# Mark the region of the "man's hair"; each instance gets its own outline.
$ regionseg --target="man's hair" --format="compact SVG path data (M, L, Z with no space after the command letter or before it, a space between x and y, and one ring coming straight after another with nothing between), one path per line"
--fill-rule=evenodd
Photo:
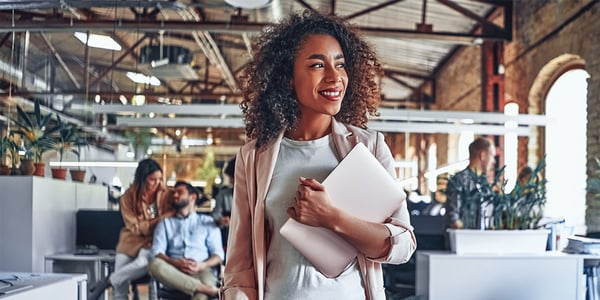
M469 158L471 159L476 158L479 154L480 152L484 151L488 151L492 145L492 141L490 139L483 137L477 137L469 146Z
M187 190L190 195L195 195L197 200L199 197L198 190L193 186L189 183L184 181L177 181L174 186L175 187L181 186L185 186Z

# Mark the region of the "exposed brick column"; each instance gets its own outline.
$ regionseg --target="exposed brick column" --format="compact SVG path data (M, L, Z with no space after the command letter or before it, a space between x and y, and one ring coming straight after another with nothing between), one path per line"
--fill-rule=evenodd
M481 112L502 112L505 103L504 80L504 47L502 42L484 42L481 46L481 65L482 87L482 105ZM503 136L494 136L493 138L497 148L497 167L505 165L503 152L504 146L504 141Z

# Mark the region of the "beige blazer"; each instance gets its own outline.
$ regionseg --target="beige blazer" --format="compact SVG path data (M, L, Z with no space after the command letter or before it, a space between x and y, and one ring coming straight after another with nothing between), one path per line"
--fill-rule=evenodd
M227 300L264 299L264 287L266 272L266 253L270 240L270 232L266 231L265 216L265 198L270 184L282 137L283 131L276 140L259 149L255 149L255 141L249 142L240 149L237 155L235 170L234 202L232 211L222 293L222 298ZM416 248L416 243L405 200L402 207L395 211L386 225L390 232L390 252L384 257L373 259L360 255L358 260L368 299L373 300L385 299L381 263L401 264L408 261ZM333 120L332 125L331 143L339 161L359 142L364 143L388 171L394 175L393 158L382 134L377 132L343 124Z

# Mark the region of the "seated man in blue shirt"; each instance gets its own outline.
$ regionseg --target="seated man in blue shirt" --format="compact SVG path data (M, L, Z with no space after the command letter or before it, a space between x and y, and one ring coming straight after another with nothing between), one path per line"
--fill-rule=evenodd
M217 296L218 292L216 275L212 272L212 267L220 265L224 257L224 251L222 246L221 233L211 216L195 213L195 201L198 196L197 190L189 183L179 181L174 185L173 206L176 211L176 216L165 218L155 227L152 249L153 258L148 267L151 275L167 287L181 291L193 296L193 300L206 299Z

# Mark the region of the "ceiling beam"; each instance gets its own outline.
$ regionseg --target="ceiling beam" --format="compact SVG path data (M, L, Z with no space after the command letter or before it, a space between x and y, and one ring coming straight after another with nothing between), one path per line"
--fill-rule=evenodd
M367 125L370 129L385 132L410 133L458 133L466 131L470 131L476 134L499 135L503 135L510 132L515 133L520 136L528 136L531 130L527 127L520 127L513 129L508 129L502 125L472 124L425 123L395 122L375 120L370 120ZM116 122L118 127L146 127L150 128L171 127L189 128L198 127L243 128L244 123L242 118L229 118L225 119L200 117L168 118L149 118L145 117L139 118L121 117L117 117Z
M123 54L114 61L113 61L111 66L101 72L94 81L89 85L94 86L95 86L105 76L124 59L138 47L143 41L149 37L146 33L143 37L138 40L135 44L130 47L129 46Z
M48 47L71 81L78 89L81 88L81 85L65 62L62 57L58 52L48 37L44 32L40 32L41 37Z
M372 12L403 1L405 0L392 0L365 9L363 10L344 17L344 19L349 20L353 19L360 16L367 14Z
M545 126L549 121L545 115L540 115L522 114L515 116L511 116L501 113L458 111L431 110L397 109L381 108L379 110L380 116L371 118L372 120L399 121L411 122L423 124L425 122L437 122L449 124L460 123L499 124L503 126L504 123L511 121L515 122L519 125L536 126ZM167 105L149 104L141 106L113 104L99 105L95 104L91 106L91 111L95 113L132 114L146 114L152 112L158 114L176 114L194 116L242 116L241 108L235 104L199 104L177 105Z
M213 33L231 33L260 32L265 26L272 25L271 23L259 23L253 22L241 24L228 22L190 21L165 20L160 22L144 20L121 20L117 21L103 20L82 21L78 20L24 20L14 24L6 20L0 22L0 32L35 32L39 31L50 32L98 31L124 31L156 33L160 30L179 32L200 31L207 31ZM375 36L393 38L410 38L453 41L459 43L472 44L474 38L499 41L506 40L506 36L497 32L477 34L473 33L443 32L445 31L421 32L410 29L370 27L359 27L362 33L368 36Z
M195 91L166 93L163 91L145 91L141 92L148 98L157 97L175 98L180 97L191 97L195 99L202 99L211 100L218 99L224 96L227 97L240 97L242 94L232 93L197 92ZM85 91L79 90L73 91L65 90L54 92L48 92L26 91L21 90L17 91L13 91L11 95L27 98L61 96L73 96L76 100L77 98L84 99L85 95ZM90 94L95 95L100 95L102 99L115 99L120 95L130 98L132 96L141 93L134 91L90 91ZM0 91L0 97L9 95L8 91Z

